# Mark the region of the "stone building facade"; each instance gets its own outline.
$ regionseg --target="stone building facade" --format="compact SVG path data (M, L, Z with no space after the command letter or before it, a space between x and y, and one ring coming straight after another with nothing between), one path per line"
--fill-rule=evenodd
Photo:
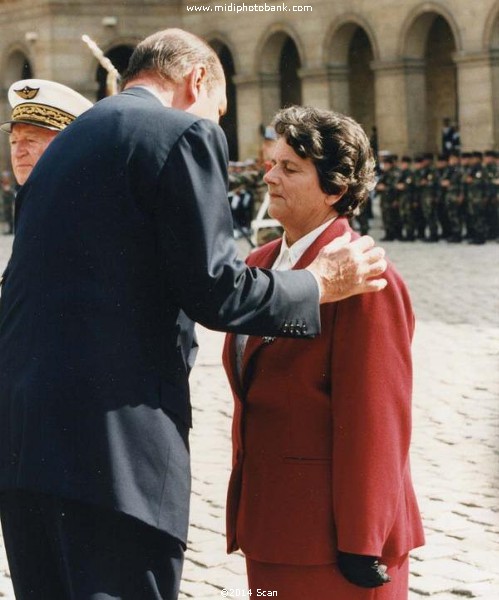
M25 76L53 79L71 86L94 101L103 95L103 70L81 40L82 33L91 36L121 70L135 44L150 33L174 25L193 31L210 42L222 59L228 80L229 112L223 122L233 158L254 157L260 144L262 129L280 106L291 103L311 104L348 113L361 122L369 134L376 125L380 148L399 153L439 150L443 118L450 118L460 129L463 150L499 148L499 0L302 0L275 2L271 0L238 0L234 2L175 0L0 0L0 119L7 119L9 112L5 94L11 82ZM0 167L8 166L7 140L0 140Z

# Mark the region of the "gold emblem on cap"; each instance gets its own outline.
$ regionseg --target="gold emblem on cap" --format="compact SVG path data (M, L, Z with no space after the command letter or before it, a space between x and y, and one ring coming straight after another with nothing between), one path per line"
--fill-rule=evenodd
M40 89L41 88L32 88L28 86L25 86L25 87L19 90L14 90L17 95L22 98L26 100L30 100L36 97Z

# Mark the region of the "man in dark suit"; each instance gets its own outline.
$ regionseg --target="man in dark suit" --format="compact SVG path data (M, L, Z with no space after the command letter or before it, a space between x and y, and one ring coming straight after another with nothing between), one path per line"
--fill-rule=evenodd
M214 123L226 108L223 70L214 51L198 38L180 30L165 30L145 39L133 52L122 93L99 102L54 139L18 195L16 210L17 228L13 253L4 277L0 316L0 509L9 563L18 600L176 599L187 533L190 482L188 436L191 418L187 377L193 340L193 319L211 328L257 335L305 337L319 333L319 302L331 302L353 294L383 289L385 280L373 281L386 267L382 251L368 238L349 244L346 238L323 252L308 270L280 273L248 268L237 258L227 197L227 146L221 129Z

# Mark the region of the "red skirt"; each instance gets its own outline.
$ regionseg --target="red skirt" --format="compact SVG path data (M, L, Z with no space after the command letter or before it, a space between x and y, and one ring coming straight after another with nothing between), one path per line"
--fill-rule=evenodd
M246 557L248 580L248 586L252 591L252 597L258 597L257 590L267 592L261 597L275 597L281 600L302 600L312 598L319 600L408 600L408 555L393 559L382 559L383 564L387 564L391 582L377 588L362 588L349 583L341 574L337 568L336 564L304 566L288 565L258 562Z

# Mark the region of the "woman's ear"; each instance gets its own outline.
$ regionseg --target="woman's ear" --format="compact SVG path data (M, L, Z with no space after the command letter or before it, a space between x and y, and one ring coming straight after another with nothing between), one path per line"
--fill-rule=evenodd
M326 195L324 200L325 204L332 207L335 204L344 196L348 189L348 186L345 185L341 191L335 194L327 195Z

